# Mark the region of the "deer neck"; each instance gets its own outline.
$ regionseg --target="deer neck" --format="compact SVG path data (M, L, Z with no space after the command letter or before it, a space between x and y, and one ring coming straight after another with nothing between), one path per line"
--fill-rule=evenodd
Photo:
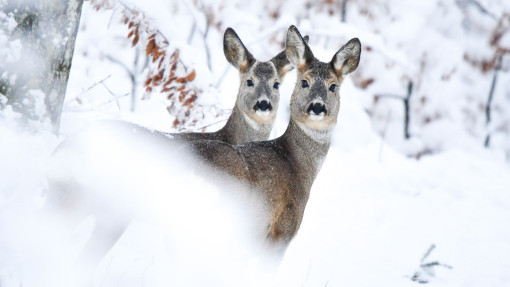
M222 134L222 138L224 138L226 142L233 144L241 144L246 142L268 140L272 127L272 123L261 123L254 120L247 115L238 108L237 102L233 109L232 113L224 127L220 130L218 132Z
M303 183L308 191L309 191L320 169L329 149L333 126L326 130L320 131L315 130L308 127L303 124L296 121L291 118L287 129L283 135L278 140L288 152L289 156L294 160L293 165L296 169L300 178L304 180Z

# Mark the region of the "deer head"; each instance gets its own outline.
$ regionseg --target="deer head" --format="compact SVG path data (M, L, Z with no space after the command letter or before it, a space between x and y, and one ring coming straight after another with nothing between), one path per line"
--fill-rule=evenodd
M311 50L295 26L291 26L288 30L286 44L286 49L287 57L291 63L297 70L297 80L295 88L292 95L290 106L291 116L296 123L315 140L320 141L329 137L329 133L336 124L338 114L340 106L340 99L339 88L343 80L343 76L350 73L356 69L358 65L360 57L361 47L360 41L356 38L350 40L335 54L329 63L322 62L315 58Z
M284 78L285 74L294 68L287 59L286 51L283 51L270 60L266 62L257 61L244 45L233 29L229 28L225 31L224 40L224 53L229 63L233 65L240 73L240 86L236 106L240 110L244 116L258 124L272 124L275 118L279 103L279 87ZM307 36L304 41L307 41Z

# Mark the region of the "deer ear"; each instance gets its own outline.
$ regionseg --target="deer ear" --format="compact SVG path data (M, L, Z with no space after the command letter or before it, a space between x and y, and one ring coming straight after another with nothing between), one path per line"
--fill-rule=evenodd
M255 61L252 55L246 48L236 33L232 28L227 28L224 35L224 40L223 44L224 52L227 61L235 67L242 72Z
M293 25L288 28L286 43L286 51L287 57L291 64L299 69L300 69L312 61L314 57L312 52L303 38L300 34L296 27Z
M331 62L331 64L336 73L339 77L350 73L354 71L357 67L359 63L361 50L361 46L360 42L358 38L353 38L344 45L334 56Z
M293 69L293 66L292 66L287 58L286 51L284 50L271 59L271 61L274 64L278 74L281 79L286 73L287 72Z
M292 70L293 66L292 65L288 59L286 52L286 50L282 51L278 55L271 59L277 70L278 74L280 78L283 78L287 72ZM308 43L309 37L305 36L303 39L306 44Z

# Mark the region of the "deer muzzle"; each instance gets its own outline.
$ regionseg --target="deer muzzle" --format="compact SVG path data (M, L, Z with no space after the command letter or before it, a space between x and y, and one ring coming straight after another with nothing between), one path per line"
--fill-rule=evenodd
M268 112L272 111L273 108L271 102L264 100L260 101L257 101L253 108L255 112L259 111L263 112L270 111Z
M319 102L314 102L310 104L307 110L307 113L311 115L314 115L318 116L322 114L325 115L327 114L327 110L325 105L323 103Z

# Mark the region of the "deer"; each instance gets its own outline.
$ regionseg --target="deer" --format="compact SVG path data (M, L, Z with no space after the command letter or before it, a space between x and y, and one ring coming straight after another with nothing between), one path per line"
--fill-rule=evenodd
M293 67L288 60L285 51L279 53L267 62L262 62L255 59L232 28L227 28L224 34L223 48L227 61L239 71L240 83L236 101L231 114L224 127L215 132L166 133L167 135L179 141L210 140L217 140L231 144L240 144L253 141L267 140L270 135L279 105L279 87L285 76ZM308 41L307 35L304 41Z
M167 150L174 150L180 155L192 157L199 160L196 169L206 177L216 179L226 190L239 189L241 194L248 194L248 200L256 199L254 217L256 229L254 237L268 247L269 251L278 256L283 255L288 246L299 230L312 186L328 153L332 134L337 122L340 106L340 87L346 75L356 70L360 59L361 47L360 41L356 38L350 40L336 52L329 63L322 62L315 58L310 48L295 26L290 26L287 32L285 55L289 62L297 71L297 80L291 97L290 108L290 120L284 135L272 140L246 142L237 145L218 140L197 139L182 143L169 138L163 133L125 123L119 123L110 130L128 134L136 133L136 138L152 139ZM111 238L106 244L112 245L120 235L112 229L111 234L99 233L96 235ZM81 152L70 143L69 150L73 156ZM87 156L80 156L70 164L81 163ZM102 250L95 252L96 256L101 257ZM65 146L60 152L67 152ZM78 138L74 141L78 143L82 141ZM188 161L193 165L195 161Z
M262 212L259 228L264 244L269 246L276 254L283 254L289 244L296 234L300 226L313 183L319 172L329 150L332 133L337 122L340 105L340 87L345 76L356 69L360 60L361 44L357 38L353 38L337 51L329 63L322 62L315 58L310 48L295 26L290 26L287 32L286 45L286 55L293 67L297 68L297 81L291 97L290 108L290 121L283 135L275 139L267 141L252 142L236 145L215 141L195 141L188 147L190 152L200 159L205 166L211 167L228 177L230 181L242 183L248 191L261 200Z

